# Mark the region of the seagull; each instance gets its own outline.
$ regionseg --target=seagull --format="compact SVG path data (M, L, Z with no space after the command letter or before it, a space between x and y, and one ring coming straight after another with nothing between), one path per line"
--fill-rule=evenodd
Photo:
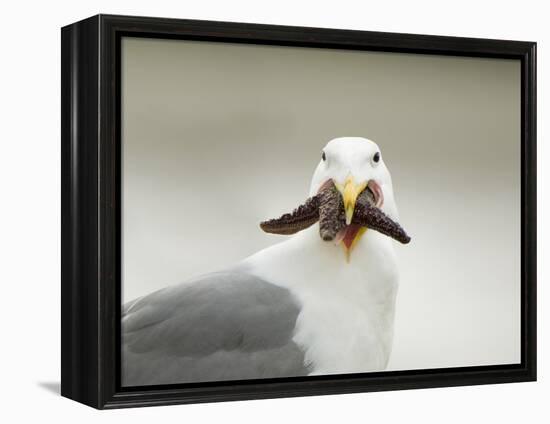
M331 242L319 236L320 227L313 219L288 238L252 255L227 269L206 274L160 290L125 304L122 309L122 386L136 386L372 372L386 369L391 352L395 305L399 276L393 239L384 234L353 222L361 192L368 192L377 210L391 221L399 220L390 175L377 144L363 137L341 137L332 140L324 147L310 184L309 197L314 198L331 181L341 197L345 223Z

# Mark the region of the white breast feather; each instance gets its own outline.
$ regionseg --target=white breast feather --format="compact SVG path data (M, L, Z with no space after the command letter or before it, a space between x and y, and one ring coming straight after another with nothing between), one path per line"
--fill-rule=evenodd
M312 374L353 373L383 370L388 363L393 336L394 309L398 278L396 262L391 239L371 230L367 231L355 248L348 264L342 247L319 240L317 224L286 241L263 250L244 260L252 273L268 281L287 288L297 297L302 307L297 322L294 341L305 350L306 363L312 366Z

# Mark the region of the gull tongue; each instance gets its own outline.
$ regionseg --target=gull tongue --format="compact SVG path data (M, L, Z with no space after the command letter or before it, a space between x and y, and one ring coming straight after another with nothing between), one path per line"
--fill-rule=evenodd
M338 234L335 239L335 243L339 243L341 241L346 247L346 249L350 250L357 235L362 227L356 224L352 224L343 228L345 229L340 230Z

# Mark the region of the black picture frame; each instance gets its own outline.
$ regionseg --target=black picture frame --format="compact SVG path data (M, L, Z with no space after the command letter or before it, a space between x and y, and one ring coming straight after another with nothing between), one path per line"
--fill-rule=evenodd
M62 282L62 357L61 394L98 409L142 406L406 389L531 381L536 380L536 43L528 42L402 34L235 23L104 15L98 15L62 28L61 35L62 58L61 127L62 164L61 184L62 192ZM519 59L521 63L521 362L517 365L501 365L292 378L133 388L120 388L121 176L120 113L120 39L128 35L140 37L210 41L422 54Z

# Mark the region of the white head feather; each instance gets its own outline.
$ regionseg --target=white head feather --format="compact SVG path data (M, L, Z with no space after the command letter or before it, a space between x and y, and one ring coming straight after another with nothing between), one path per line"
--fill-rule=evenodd
M316 194L323 183L331 178L335 183L343 185L347 177L351 175L357 184L373 180L377 182L383 191L384 201L381 209L394 220L398 220L398 212L394 196L391 175L385 164L382 153L378 145L369 139L358 137L341 137L330 140L322 151L322 157L314 172L310 187L310 196ZM379 156L379 161L375 163L374 159L377 152Z

